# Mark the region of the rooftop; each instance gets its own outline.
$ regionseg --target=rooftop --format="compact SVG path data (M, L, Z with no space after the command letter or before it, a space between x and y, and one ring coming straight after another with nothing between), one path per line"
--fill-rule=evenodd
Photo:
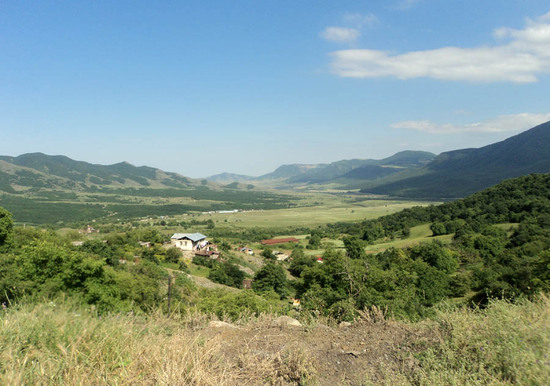
M177 240L186 238L194 242L196 242L207 238L208 237L200 233L175 233L171 238L171 239L175 239Z

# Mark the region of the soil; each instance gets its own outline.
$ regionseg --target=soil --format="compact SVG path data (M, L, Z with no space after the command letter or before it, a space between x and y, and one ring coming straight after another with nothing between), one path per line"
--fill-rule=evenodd
M348 326L330 326L320 325L312 327L298 327L272 320L241 326L223 324L218 327L210 326L197 331L200 336L213 344L221 345L221 366L226 369L230 368L240 375L238 384L248 385L267 384L285 385L290 384L346 385L380 384L398 373L412 373L419 368L414 355L436 340L436 333L432 330L385 320L368 316Z

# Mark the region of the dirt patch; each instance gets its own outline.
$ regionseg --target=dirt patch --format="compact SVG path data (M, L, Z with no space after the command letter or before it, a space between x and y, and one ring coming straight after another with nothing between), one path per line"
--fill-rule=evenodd
M239 384L255 385L260 384L308 384L331 385L360 385L372 383L383 383L385 379L391 379L392 375L403 374L403 370L414 371L418 366L413 354L426 347L418 342L434 342L434 332L426 328L412 327L396 322L366 318L358 321L347 327L331 327L320 325L313 327L299 327L282 325L273 319L257 322L237 328L205 328L196 332L204 339L220 346L221 360L225 369L230 368L232 374L238 374Z

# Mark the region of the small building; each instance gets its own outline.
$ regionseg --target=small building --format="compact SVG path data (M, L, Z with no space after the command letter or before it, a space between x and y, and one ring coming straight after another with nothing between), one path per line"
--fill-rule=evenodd
M200 233L175 233L171 238L171 243L173 246L182 250L192 251L195 250L199 250L202 248L202 244L206 245L206 241L204 240L208 237Z
M241 252L249 255L254 255L254 251L250 248L246 247L244 247L240 249Z

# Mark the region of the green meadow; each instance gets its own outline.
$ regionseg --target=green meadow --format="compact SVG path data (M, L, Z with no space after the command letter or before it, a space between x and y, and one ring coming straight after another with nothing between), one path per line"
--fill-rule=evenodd
M320 199L315 205L285 209L261 210L248 211L235 213L204 213L193 216L198 220L206 220L211 219L218 225L222 226L229 225L246 228L253 227L272 228L295 227L311 227L339 222L352 222L377 218L381 216L398 212L406 208L429 205L425 202L413 201L395 201L383 199L355 200L349 200L344 197L332 196L314 195Z

